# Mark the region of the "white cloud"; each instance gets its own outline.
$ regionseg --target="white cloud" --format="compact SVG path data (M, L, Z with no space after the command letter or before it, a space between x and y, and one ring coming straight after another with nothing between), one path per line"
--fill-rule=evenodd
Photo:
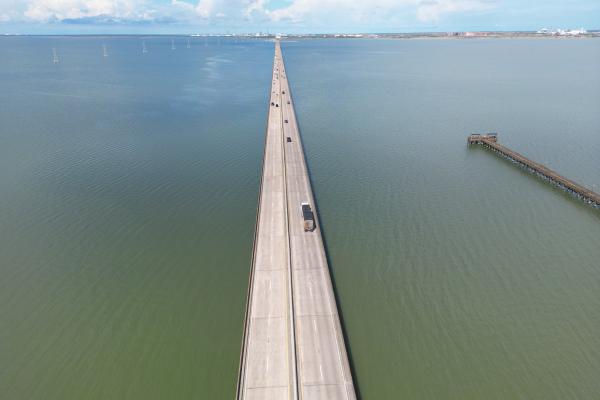
M215 0L200 0L195 8L195 10L198 15L203 18L208 18L212 16L214 12L216 7Z
M409 2L414 4L414 0L401 0L397 1L389 0L373 0L369 2L364 2L349 0L294 0L289 6L277 9L271 11L267 11L267 15L274 21L283 21L288 20L294 22L298 22L317 17L328 17L335 20L344 19L360 19L366 17L373 12L382 8L387 9L391 9Z
M265 12L274 21L286 21L299 22L306 21L312 18L330 18L336 20L345 19L349 21L367 21L373 18L381 20L389 20L401 13L415 15L420 21L429 22L439 20L443 15L458 12L463 12L487 9L491 7L490 0L372 0L368 1L344 0L293 0L289 6Z
M27 20L39 22L103 18L124 22L130 21L187 22L215 23L244 24L250 22L263 26L268 23L283 24L295 24L317 27L325 27L331 24L350 26L354 24L375 25L392 24L397 21L405 21L437 22L448 14L484 10L491 7L496 0L371 0L367 1L355 0L291 0L286 6L274 8L274 0L0 0L0 21Z
M247 19L255 16L259 17L264 16L265 7L268 0L199 0L199 1L195 8L196 14L202 18L206 19L213 18L221 19L228 18L234 21L242 19Z
M39 22L74 20L99 17L124 21L178 21L183 22L219 20L229 19L233 21L247 20L254 17L265 18L264 8L268 0L197 0L196 4L183 0L171 0L167 2L154 0L0 0L0 22L22 19Z
M266 10L266 8L267 0L251 0L246 6L244 11L244 15L246 18L250 18L253 14L265 14Z
M115 18L130 19L140 19L144 18L144 4L143 0L31 0L28 6L24 13L25 17L35 21L45 21L56 20L77 19L104 16Z
M25 6L21 0L0 0L0 22L8 22L20 19L24 11Z
M427 22L440 20L443 15L451 13L474 11L479 11L489 9L493 6L489 1L473 0L430 0L420 2L417 9L417 18L421 21Z

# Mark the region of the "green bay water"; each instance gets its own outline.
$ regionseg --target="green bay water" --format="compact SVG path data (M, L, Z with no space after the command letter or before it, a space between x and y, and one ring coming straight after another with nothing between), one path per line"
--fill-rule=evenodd
M501 142L585 185L600 191L600 47L597 40L315 40L282 43L358 388L363 399L536 399L595 398L600 392L600 210L593 209L484 150L465 146L468 133L497 130ZM2 37L0 45L0 399L129 399L200 398L229 399L234 398L274 45L269 41L205 38L175 38L175 51L168 37ZM60 63L52 64L52 48L56 48ZM149 52L141 54L143 39Z
M589 207L485 150L465 146L468 133L498 131L500 142L596 190L600 190L600 47L598 40L555 41L551 40L417 40L413 41L318 41L285 44L284 52L305 145L359 389L364 399L593 399L600 395L600 210Z
M142 38L43 37L39 38L1 38L0 154L0 399L213 399L234 397L256 206L273 47L269 42L242 43L191 38L189 50L185 38L175 38L175 51L168 37L145 37L148 53L142 55ZM56 48L60 63L52 64L52 48ZM108 57L103 57L102 44L107 46Z

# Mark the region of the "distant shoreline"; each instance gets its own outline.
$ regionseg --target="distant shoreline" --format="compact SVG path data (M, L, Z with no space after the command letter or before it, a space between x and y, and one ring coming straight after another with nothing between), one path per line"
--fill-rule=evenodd
M535 39L570 39L593 38L600 37L600 31L595 30L583 33L571 34L544 33L532 32L459 32L405 33L371 34L323 34L291 35L271 36L281 38L282 40L289 39L313 39L317 38L336 39L469 39L492 38L513 38L518 39L522 38Z
M364 34L290 34L286 35L264 34L155 34L142 33L138 34L106 34L102 33L86 34L30 34L8 33L0 34L0 37L21 36L28 37L187 37L247 39L279 39L283 40L322 39L443 39L447 40L468 39L496 39L500 38L507 39L575 39L600 38L600 30L594 30L583 33L575 34L566 34L527 32L454 32L410 33Z

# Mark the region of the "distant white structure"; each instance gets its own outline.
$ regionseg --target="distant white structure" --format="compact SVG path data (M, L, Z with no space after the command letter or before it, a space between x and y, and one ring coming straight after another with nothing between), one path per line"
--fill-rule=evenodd
M587 34L587 30L583 29L584 28L576 29L560 29L562 28L552 30L547 28L543 28L539 30L538 29L537 33L540 34L556 36L576 36L583 35Z
M587 30L586 30L582 28L579 29L563 31L564 36L565 35L576 36L580 35L587 34Z
M362 38L363 36L363 34L334 34L334 37L338 38L342 37L343 38Z

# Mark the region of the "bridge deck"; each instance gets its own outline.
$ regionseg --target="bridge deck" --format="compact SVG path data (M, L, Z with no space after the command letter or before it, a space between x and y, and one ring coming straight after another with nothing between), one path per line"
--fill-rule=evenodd
M280 46L276 43L271 96L268 126L263 164L260 201L242 355L238 388L238 399L352 399L356 398L316 210ZM311 232L304 232L300 205L302 201L309 201L315 214L316 229Z

